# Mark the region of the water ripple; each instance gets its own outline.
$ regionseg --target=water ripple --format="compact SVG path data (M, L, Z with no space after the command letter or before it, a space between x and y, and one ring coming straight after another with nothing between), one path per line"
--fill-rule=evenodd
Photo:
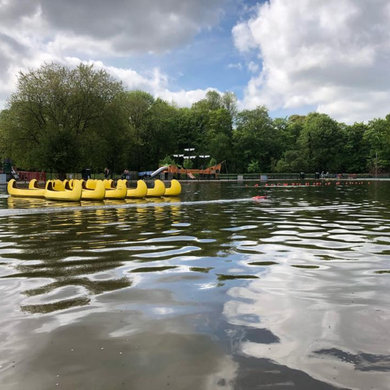
M167 355L158 358L153 354L171 337L173 346L181 336L180 346L185 346L190 334L211 336L199 351L198 367L210 345L233 362L234 367L222 360L216 366L227 367L240 378L248 367L241 359L251 359L257 378L265 374L256 370L267 363L280 384L286 370L303 373L305 378L322 378L330 388L359 388L361 382L368 383L367 388L385 389L384 373L389 371L389 313L390 209L388 191L383 195L368 188L353 192L350 188L305 189L276 189L265 203L255 203L249 197L257 194L258 189L236 188L216 182L214 197L236 196L237 199L208 199L206 188L199 184L198 190L189 192L185 201L145 201L130 203L115 202L101 205L60 205L59 209L51 203L41 203L39 208L12 208L24 203L7 201L7 209L0 209L0 291L2 295L0 326L0 346L20 358L30 345L23 333L35 340L42 336L41 351L62 335L67 344L71 338L66 330L81 334L79 342L87 339L90 359L96 359L91 346L103 353L98 343L118 343L121 353L125 345L131 345L133 363L151 356L161 365ZM11 367L5 358L0 358L0 366ZM65 362L74 364L75 353ZM188 370L185 359L179 363ZM27 374L19 371L19 379ZM116 368L122 364L114 359ZM366 373L375 372L375 378Z

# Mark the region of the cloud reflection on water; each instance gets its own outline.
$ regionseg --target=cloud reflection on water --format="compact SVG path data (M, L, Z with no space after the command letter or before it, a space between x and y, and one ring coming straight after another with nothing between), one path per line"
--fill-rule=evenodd
M334 267L324 271L316 269L295 269L286 264L271 266L261 278L252 280L244 287L232 287L229 291L230 300L225 303L223 312L229 322L238 326L248 325L247 317L258 318L249 325L254 329L267 330L274 334L275 341L269 343L253 340L243 340L241 344L241 352L248 356L259 358L270 359L278 364L303 371L316 378L337 386L344 386L362 389L367 389L374 384L376 389L387 389L386 371L390 369L388 350L390 312L385 305L387 298L383 297L383 291L372 276L361 276L360 285L356 285L354 271L347 268ZM375 361L379 361L378 366L372 365L369 373L358 370L355 363L325 352L337 350L341 356L358 356L354 360L362 361L364 356L371 355Z

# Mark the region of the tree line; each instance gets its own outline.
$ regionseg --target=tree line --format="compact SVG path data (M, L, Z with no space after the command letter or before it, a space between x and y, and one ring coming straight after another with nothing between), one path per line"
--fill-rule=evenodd
M16 92L9 98L7 108L0 112L0 155L2 159L10 158L17 167L29 170L44 170L62 173L79 171L87 167L96 172L102 172L105 166L118 173L126 169L137 171L153 170L162 164L173 163L187 167L206 167L225 160L228 172L301 172L327 171L335 173L388 172L390 168L390 115L363 123L346 124L338 122L325 114L313 113L304 116L294 115L287 118L271 118L266 107L260 106L255 109L238 111L236 96L230 92L220 94L215 91L208 91L204 99L198 101L189 108L181 108L141 90L126 91L120 82L111 77L106 71L82 64L72 69L58 64L46 64L37 69L19 73ZM185 148L194 148L195 159L184 159L172 155L182 154Z

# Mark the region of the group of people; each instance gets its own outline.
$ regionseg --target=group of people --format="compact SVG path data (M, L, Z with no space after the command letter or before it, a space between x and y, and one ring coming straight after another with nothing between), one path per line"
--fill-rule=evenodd
M316 171L314 176L316 180L317 179L324 179L330 177L329 171L325 173L323 170L321 173L318 171ZM306 179L305 178L305 174L302 170L299 175L299 178L302 180Z
M315 172L315 179L320 179L321 177L321 179L329 177L329 172L326 172L326 174L323 170L320 174L317 170L317 172Z
M111 170L107 167L103 171L105 179L107 179L112 178L112 174ZM130 180L131 176L130 175L130 171L127 169L125 169L122 174L121 177L121 179L125 179Z

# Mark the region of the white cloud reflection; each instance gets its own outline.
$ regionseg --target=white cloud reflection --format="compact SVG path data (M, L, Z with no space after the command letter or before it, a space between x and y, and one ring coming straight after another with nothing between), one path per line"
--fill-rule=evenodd
M389 332L385 327L390 318L390 312L376 290L375 281L368 276L358 287L353 281L355 277L353 269L346 269L340 262L335 266L330 265L328 269L310 269L294 268L287 264L268 267L266 272L262 273L260 278L249 282L247 286L230 288L229 293L231 299L225 304L223 312L230 324L269 330L280 342L263 343L252 340L241 342L241 352L251 357L269 359L281 365L302 371L317 379L338 386L345 386L353 388L370 388L373 384L375 388L385 390L387 372L378 370L371 371L357 370L352 362L338 360L333 356L319 354L315 351L335 349L354 355L363 353L387 354ZM381 307L370 305L371 300L375 295L375 302L383 302Z

